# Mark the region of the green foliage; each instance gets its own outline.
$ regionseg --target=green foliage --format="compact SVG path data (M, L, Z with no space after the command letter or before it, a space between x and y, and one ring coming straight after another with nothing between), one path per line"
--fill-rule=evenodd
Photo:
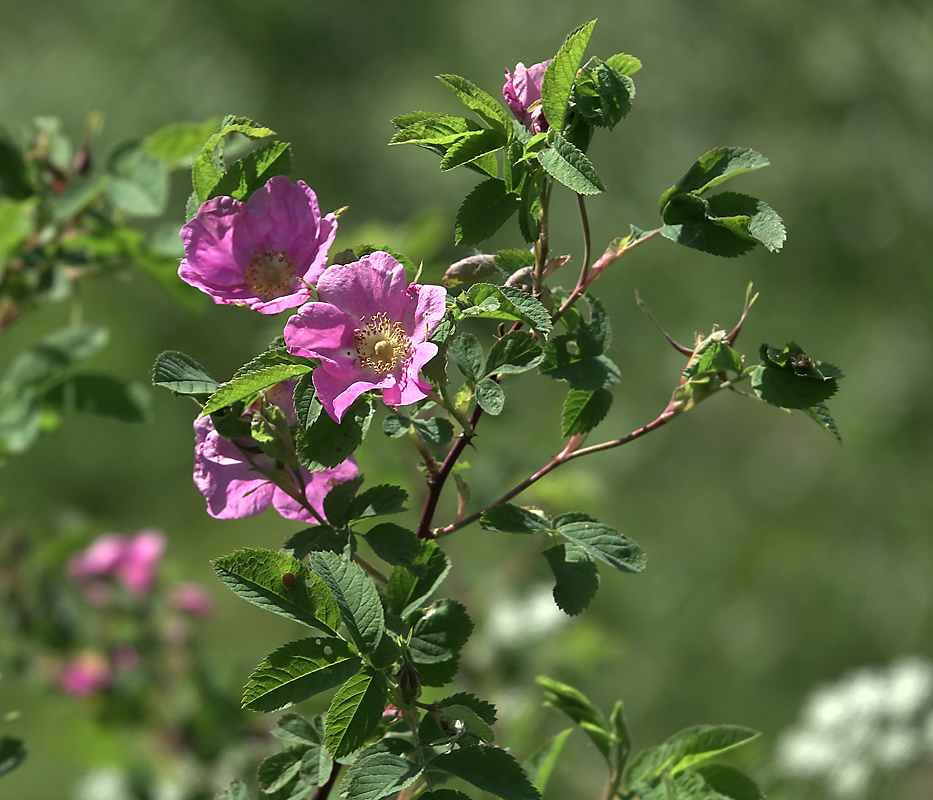
M261 791L268 794L279 790L296 777L306 749L298 747L293 747L268 757L260 764L257 775L258 784Z
M254 397L262 390L275 385L285 380L293 379L311 371L313 363L306 359L288 354L283 348L263 352L238 370L230 381L222 384L211 395L202 410L202 414L209 414L236 402Z
M396 567L393 571L386 589L386 597L390 610L402 617L406 617L419 607L437 588L449 572L451 565L448 558L435 542L426 540L423 544L422 552L413 562L411 568Z
M487 122L501 137L505 137L511 130L511 126L507 111L498 101L466 79L455 75L443 74L437 77L443 83L469 108L475 112Z
M594 58L590 61L596 66L587 66L581 69L574 83L572 100L573 110L590 124L611 129L627 115L630 110L635 94L635 87L632 79L609 64Z
M406 647L412 662L420 672L421 682L429 686L444 686L452 680L459 666L459 651L465 644L474 628L464 606L452 600L441 600L426 609L422 617L415 623L411 638Z
M558 132L562 130L565 116L572 89L588 42L597 21L593 20L577 28L568 35L558 52L547 67L543 77L541 93L545 117L551 129Z
M336 466L349 458L362 443L368 432L375 409L374 401L366 394L356 399L346 411L339 424L325 412L316 397L311 401L306 416L299 409L299 417L304 426L297 435L297 455L302 465L314 472ZM310 386L310 380L302 385ZM300 389L296 388L296 399Z
M204 368L193 359L183 353L176 351L165 351L158 356L153 366L151 378L153 385L159 386L169 389L177 395L202 395L206 397L214 392L220 385L208 374Z
M341 616L336 602L322 581L316 577L300 561L284 552L251 548L239 550L216 559L212 563L222 583L240 597L257 606L333 636L339 627ZM294 584L287 588L283 583L283 577L287 572L295 576Z
M564 404L561 422L561 430L562 436L567 437L588 432L597 426L606 416L612 403L612 395L605 387L594 390L587 390L571 389Z
M455 228L455 244L467 247L475 246L494 235L517 210L519 203L519 196L508 191L503 180L491 177L475 187L465 199L457 214Z
M455 301L456 312L463 316L524 323L530 325L542 338L546 338L552 329L552 325L549 312L541 303L530 295L514 287L506 286L499 287L486 283L477 283L459 295Z
M221 194L218 188L225 176L224 149L227 135L237 133L254 140L272 136L276 133L268 128L261 126L247 118L229 116L222 121L220 129L207 140L192 166L192 181L198 204Z
M0 776L4 775L19 766L27 756L28 750L24 742L20 739L5 735L0 738Z
M63 413L77 412L106 417L129 423L141 423L150 421L153 415L151 396L145 388L138 384L107 376L93 375L78 375L67 378L45 393L44 399L51 407Z
M410 567L421 553L422 547L421 542L412 531L392 523L382 523L375 526L365 533L363 537L379 558L395 566Z
M364 654L374 652L377 648L385 630L385 619L382 606L374 583L360 567L335 553L327 551L315 551L308 555L311 570L325 585L335 599L348 634L356 647Z
M839 368L829 363L810 359L795 343L791 342L782 350L762 345L759 351L760 364L753 372L751 378L752 387L757 395L773 405L789 409L801 409L819 425L841 443L841 437L834 419L823 402L836 393L838 386L837 379L845 376Z
M325 743L328 751L334 759L340 759L362 746L375 731L386 704L388 686L386 676L365 665L362 670L347 681L336 693L327 712L325 734Z
M569 615L574 616L585 610L592 601L599 587L599 573L596 565L583 548L568 543L553 546L542 553L554 575L556 582L553 592L554 601L560 609Z
M721 147L711 150L698 159L681 179L661 196L660 207L662 216L667 205L674 196L685 193L689 193L699 195L717 186L736 175L760 169L770 164L769 160L760 154L748 148L730 147Z
M408 494L405 490L398 486L387 484L381 484L371 487L355 496L348 506L347 515L348 520L361 520L376 516L389 515L404 512Z
M551 775L568 737L572 732L573 728L567 728L549 739L523 764L525 771L538 791L543 797Z
M373 752L365 751L354 763L341 789L341 797L347 800L379 800L392 796L413 783L422 771L422 767L415 764L398 754L378 750Z
M521 767L509 753L496 747L477 745L471 745L440 754L430 762L429 767L432 771L441 771L462 779L479 789L492 794L504 800L537 800L540 796L535 788L529 781Z
M285 142L273 142L262 146L232 164L211 191L211 196L228 196L238 200L245 200L256 190L265 185L270 178L279 175L289 175L292 167L292 154L290 145Z
M157 157L149 153L137 143L130 143L116 150L110 158L109 168L111 177L106 186L107 197L116 209L133 216L144 217L155 217L163 214L167 206L169 190L169 182L168 173L162 161Z
M485 375L491 375L514 374L528 371L539 365L544 357L544 350L533 335L529 332L520 330L510 332L495 341L489 352L485 368Z
M144 152L159 159L167 169L172 170L183 167L190 167L202 149L205 142L219 127L222 121L218 116L201 123L184 123L167 125L144 139L141 146Z
M245 688L242 703L243 707L256 711L275 711L300 702L352 679L364 664L344 640L328 637L302 639L285 645L269 655L259 664L250 676Z
M463 375L473 384L486 374L485 365L485 358L482 347L476 337L470 333L462 333L451 342L448 349L448 354Z
M594 195L607 191L588 158L572 143L555 131L551 131L548 135L549 148L542 151L537 155L541 165L553 178L577 193L583 195Z

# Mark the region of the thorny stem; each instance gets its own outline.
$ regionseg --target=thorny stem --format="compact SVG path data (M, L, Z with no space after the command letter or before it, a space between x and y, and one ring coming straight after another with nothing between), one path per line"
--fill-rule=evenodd
M482 408L477 404L469 419L469 428L463 430L449 451L436 475L432 476L428 482L428 493L417 531L417 538L422 539L434 538L434 534L431 530L431 525L443 487L453 468L465 448L471 441L474 435L473 431L482 413Z
M661 415L646 425L618 439L581 449L575 449L573 439L558 456L553 457L549 463L518 484L501 497L481 510L436 531L436 537L445 536L478 520L486 511L511 499L563 464L578 457L621 446L637 439L667 423L682 411L669 405Z
M533 297L538 298L542 291L542 279L547 260L549 250L548 235L548 211L550 195L553 184L550 179L545 178L543 182L540 195L538 212L539 236L535 244L535 263L533 277Z
M609 266L624 254L660 233L661 227L645 234L641 237L617 249L611 247L593 264L592 268L583 270L577 284L572 291L552 317L552 323L556 323L562 316L579 298L590 284Z
M311 800L327 800L328 797L335 784L340 771L343 765L337 762L333 762L331 772L329 778L323 785L316 789Z

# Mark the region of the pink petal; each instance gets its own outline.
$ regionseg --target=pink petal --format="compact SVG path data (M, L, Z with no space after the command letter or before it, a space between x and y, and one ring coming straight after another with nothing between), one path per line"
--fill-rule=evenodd
M318 399L331 417L338 422L342 421L345 412L360 395L368 391L393 385L396 380L391 373L378 377L369 370L357 367L341 368L326 368L323 364L314 370L312 378Z
M304 304L297 314L289 318L284 331L284 337L288 350L291 354L309 358L317 358L336 366L349 366L357 355L355 342L353 337L357 322L341 309L327 303L317 302Z
M72 578L79 580L110 575L116 567L122 557L126 544L125 537L115 534L106 534L97 538L84 550L72 557L68 564L68 571Z
M318 283L318 297L322 302L329 303L346 312L357 323L383 312L390 320L402 321L408 299L406 291L408 283L404 268L391 256L381 251L362 257L358 262L342 265L333 265L325 271Z
M233 443L225 439L215 432L211 423L210 430L195 447L194 482L207 502L208 512L212 517L223 519L234 519L256 515L268 508L272 500L272 485L265 477L254 471ZM203 430L205 424L199 419ZM208 425L211 418L206 418Z
M160 531L149 529L141 532L129 540L121 560L116 569L116 578L130 593L141 596L149 592L154 584L158 563L165 546L165 537Z

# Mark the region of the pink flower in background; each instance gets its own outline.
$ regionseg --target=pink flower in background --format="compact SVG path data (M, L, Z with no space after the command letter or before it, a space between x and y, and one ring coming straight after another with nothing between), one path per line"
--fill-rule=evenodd
M316 281L326 267L327 252L336 235L337 221L332 213L322 218L315 193L303 182L292 183L286 176L276 176L251 195L245 203L229 197L216 197L204 203L195 217L182 228L181 235L185 248L185 258L180 264L179 275L183 280L211 296L217 304L241 304L261 313L270 314L300 305L311 296L307 284Z
M68 571L72 578L83 585L88 599L99 604L110 598L103 581L114 580L132 594L142 596L148 593L154 585L159 561L165 546L165 538L161 532L153 529L147 529L132 537L115 534L106 534L99 537L84 550L74 555L68 563Z
M194 582L181 582L174 585L171 591L171 604L175 609L192 617L202 619L209 617L213 611L214 603L213 598L201 584Z
M63 666L58 677L59 687L65 692L74 696L87 696L102 691L111 685L113 678L113 674L107 659L97 653L88 651L80 654Z
M253 462L261 468L272 470L278 467L273 459L260 451L251 438L238 439L235 443L221 436L216 430L209 415L195 420L195 453L194 482L206 500L208 515L220 519L236 519L256 515L273 505L283 517L308 522L318 522L312 513L255 469L237 445L249 450ZM305 497L312 507L323 517L323 500L333 485L350 479L359 474L355 459L351 458L333 468L313 473L302 467L301 475L305 485ZM267 399L282 409L291 422L296 420L291 389L293 382L283 382L267 392Z
M503 95L510 109L521 124L532 133L546 132L549 127L541 103L541 89L544 74L549 63L550 59L527 68L520 62L516 65L514 75L505 69L506 82L503 88Z
M339 422L354 400L367 391L381 389L384 402L392 407L413 403L427 396L432 386L419 377L419 371L438 351L437 345L426 341L445 313L445 288L438 286L408 285L403 267L387 253L375 252L354 263L330 266L319 280L317 288L319 302L306 303L287 323L284 334L289 352L295 355L320 359L322 363L313 371L313 383L320 401L331 417Z

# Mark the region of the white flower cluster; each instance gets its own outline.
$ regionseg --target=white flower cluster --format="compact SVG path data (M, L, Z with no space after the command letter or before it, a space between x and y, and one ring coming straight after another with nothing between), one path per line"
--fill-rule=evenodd
M898 771L933 753L933 663L914 657L901 659L883 668L863 668L850 672L837 682L819 687L808 698L798 723L782 735L778 743L776 759L778 769L787 776L824 781L834 796L842 798L859 798L866 794L876 773Z

